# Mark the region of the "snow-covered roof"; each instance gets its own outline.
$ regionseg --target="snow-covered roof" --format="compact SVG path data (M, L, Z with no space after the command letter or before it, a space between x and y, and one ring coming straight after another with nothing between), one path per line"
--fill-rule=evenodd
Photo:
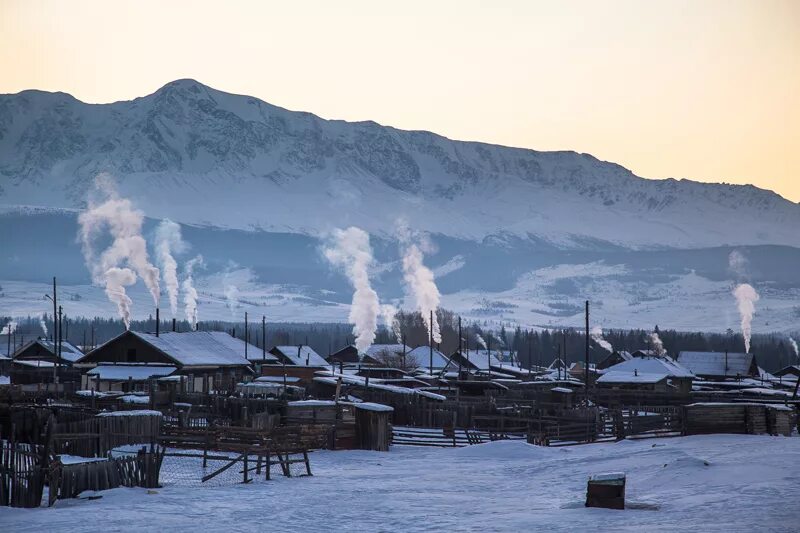
M480 370L489 370L490 366L499 368L514 367L510 362L501 362L496 356L494 350L487 352L487 350L465 350L460 352L463 364L469 363L470 367ZM458 363L454 360L449 368L458 367ZM458 357L459 353L455 353L454 358Z
M16 359L12 361L14 364L27 366L41 368L51 368L56 365L50 361L41 360L21 359Z
M255 363L274 364L279 362L279 359L274 355L269 352L264 352L260 349L255 353L253 353L248 350L248 356L247 358L250 362Z
M406 354L412 351L411 348L403 344L373 344L366 349L365 354L374 358L385 352L389 352L397 355L401 355L405 352Z
M435 369L442 369L446 367L450 359L437 349L433 348L432 366L431 363L430 346L420 346L407 353L407 357L413 357L421 368L428 368L431 366Z
M245 342L224 332L194 331L192 332L168 332L157 335L148 333L130 332L140 339L155 347L183 366L246 366L250 364L244 356ZM254 352L261 350L250 344L248 349Z
M101 412L95 416L102 417L108 417L131 416L155 416L162 417L163 415L160 411L150 410L125 410L121 411L111 411Z
M645 373L656 374L663 374L669 377L676 378L694 378L694 374L688 369L673 361L658 357L643 357L635 358L619 363L608 368L605 373L616 372L627 372L632 373L637 370L639 374Z
M684 366L697 375L722 376L726 376L730 377L750 375L750 371L753 361L753 355L748 353L703 352L685 351L681 351L678 357L678 363Z
M174 366L156 365L99 365L88 371L87 375L97 377L102 380L126 380L130 378L134 380L145 380L151 378L156 378L170 375L178 368Z
M74 362L81 358L84 354L76 347L70 343L62 340L61 345L61 358L67 361ZM42 339L36 339L18 348L14 353L18 353L29 348L32 344L38 344L48 352L54 355L55 353L55 344L52 340Z
M288 363L298 366L329 367L327 361L314 351L310 346L306 345L295 346L289 345L283 346L276 346L269 351L274 353L277 352L285 358Z
M622 384L632 383L645 384L652 384L657 383L668 378L667 374L663 372L639 372L635 373L632 371L608 371L597 380L598 383L613 384L619 383Z
M354 403L353 406L358 409L373 411L378 412L392 412L394 411L393 407L386 405L377 403L369 402L361 402L357 403Z

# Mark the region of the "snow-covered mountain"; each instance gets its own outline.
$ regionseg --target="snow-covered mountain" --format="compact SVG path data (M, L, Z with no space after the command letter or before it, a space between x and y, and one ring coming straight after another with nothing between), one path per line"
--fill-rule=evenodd
M76 241L77 215L97 174L109 171L116 179L120 191L148 216L145 231L150 236L158 218L168 217L181 223L192 252L204 255L207 269L197 273L201 319L239 319L245 310L277 320L346 320L352 289L320 254L320 237L335 227L358 225L371 233L377 260L373 282L382 300L411 308L404 291L395 234L398 222L429 232L435 247L424 259L434 270L444 305L470 319L548 326L582 324L583 300L592 300L593 322L606 327L671 327L690 330L738 328L739 318L730 288L735 276L728 268L728 255L735 247L748 261L746 277L761 293L753 329L796 331L800 318L800 206L757 187L639 178L621 166L575 152L545 152L450 140L430 132L403 131L369 122L350 123L282 109L251 97L222 93L191 80L178 80L136 101L88 105L66 94L31 91L0 97L0 315L37 314L49 310L41 296L54 274L66 291L68 314L115 315L114 308L91 282ZM153 311L145 289L132 287L135 317L145 317ZM231 283L237 286L241 299L232 306L224 294Z
M192 80L178 80L143 98L103 105L87 105L66 94L29 91L0 97L0 205L81 208L92 179L103 170L115 175L122 191L147 208L149 217L170 217L183 223L317 235L335 226L353 223L375 234L390 235L399 217L415 228L471 240L508 235L544 241L562 248L596 247L606 243L634 248L769 244L800 246L800 207L771 192L748 186L706 184L685 180L644 180L618 165L573 152L545 152L451 140L429 132L403 131L369 122L352 123L325 120L311 114L285 110L254 98L220 92Z

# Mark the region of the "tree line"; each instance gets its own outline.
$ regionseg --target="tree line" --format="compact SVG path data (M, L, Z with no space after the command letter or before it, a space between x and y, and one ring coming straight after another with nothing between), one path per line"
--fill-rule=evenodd
M461 322L461 346L470 349L485 349L478 338L494 349L512 350L523 367L531 365L547 366L559 356L568 363L585 360L585 331L573 328L525 330L519 327L510 328L477 321ZM267 322L262 331L262 323L260 317L250 320L246 332L244 321L203 321L198 324L198 331L225 331L241 339L246 339L261 350L264 345L267 350L276 345L309 345L322 356L326 356L354 342L351 325L340 323L283 323ZM744 346L742 335L729 330L723 333L684 332L664 329L654 326L653 330L635 329L610 329L603 332L604 338L617 350L632 351L651 348L650 333L657 332L668 354L675 356L681 351L718 351L743 352ZM92 318L63 316L62 321L62 339L84 349L91 349L122 333L125 329L121 320L113 318ZM800 363L786 334L754 334L751 349L764 369L774 371L787 365ZM403 342L412 348L429 343L427 323L419 313L401 311L397 316L402 339L395 339L391 330L380 326L374 343L387 344ZM7 344L17 347L38 337L45 337L42 321L47 331L47 338L51 338L54 330L52 316L18 318L15 333L7 338L4 334L0 340L0 352L5 352ZM448 356L459 348L459 318L453 312L441 309L436 313L443 341L435 347ZM132 331L156 332L155 318L131 322ZM609 354L590 338L589 356L590 362L598 362ZM175 322L176 332L190 331L190 325L184 319ZM172 331L172 320L162 320L159 329L163 332ZM0 325L6 325L12 318L0 316Z

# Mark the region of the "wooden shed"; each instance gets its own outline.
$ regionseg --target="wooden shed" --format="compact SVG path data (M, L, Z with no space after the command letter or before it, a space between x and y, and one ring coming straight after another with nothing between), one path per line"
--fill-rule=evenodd
M379 451L388 451L391 443L392 430L391 423L391 419L394 409L389 406L377 403L364 402L352 404L355 409L356 429L356 441L359 449Z

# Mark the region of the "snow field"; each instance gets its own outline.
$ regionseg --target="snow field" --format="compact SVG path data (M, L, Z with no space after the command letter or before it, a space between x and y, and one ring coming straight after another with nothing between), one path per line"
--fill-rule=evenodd
M505 441L454 449L426 449L397 446L387 453L358 451L322 451L311 454L313 477L259 479L246 486L231 481L207 487L195 483L203 473L199 460L165 458L165 471L174 471L173 460L186 467L181 478L164 479L164 487L151 494L145 489L115 489L102 493L102 499L59 501L55 507L31 510L0 508L0 523L5 531L160 531L201 526L204 531L531 531L673 531L681 528L702 531L799 531L800 514L800 438L739 435L710 435L557 448L535 447L519 441ZM609 471L621 471L627 473L627 511L583 508L588 476Z

